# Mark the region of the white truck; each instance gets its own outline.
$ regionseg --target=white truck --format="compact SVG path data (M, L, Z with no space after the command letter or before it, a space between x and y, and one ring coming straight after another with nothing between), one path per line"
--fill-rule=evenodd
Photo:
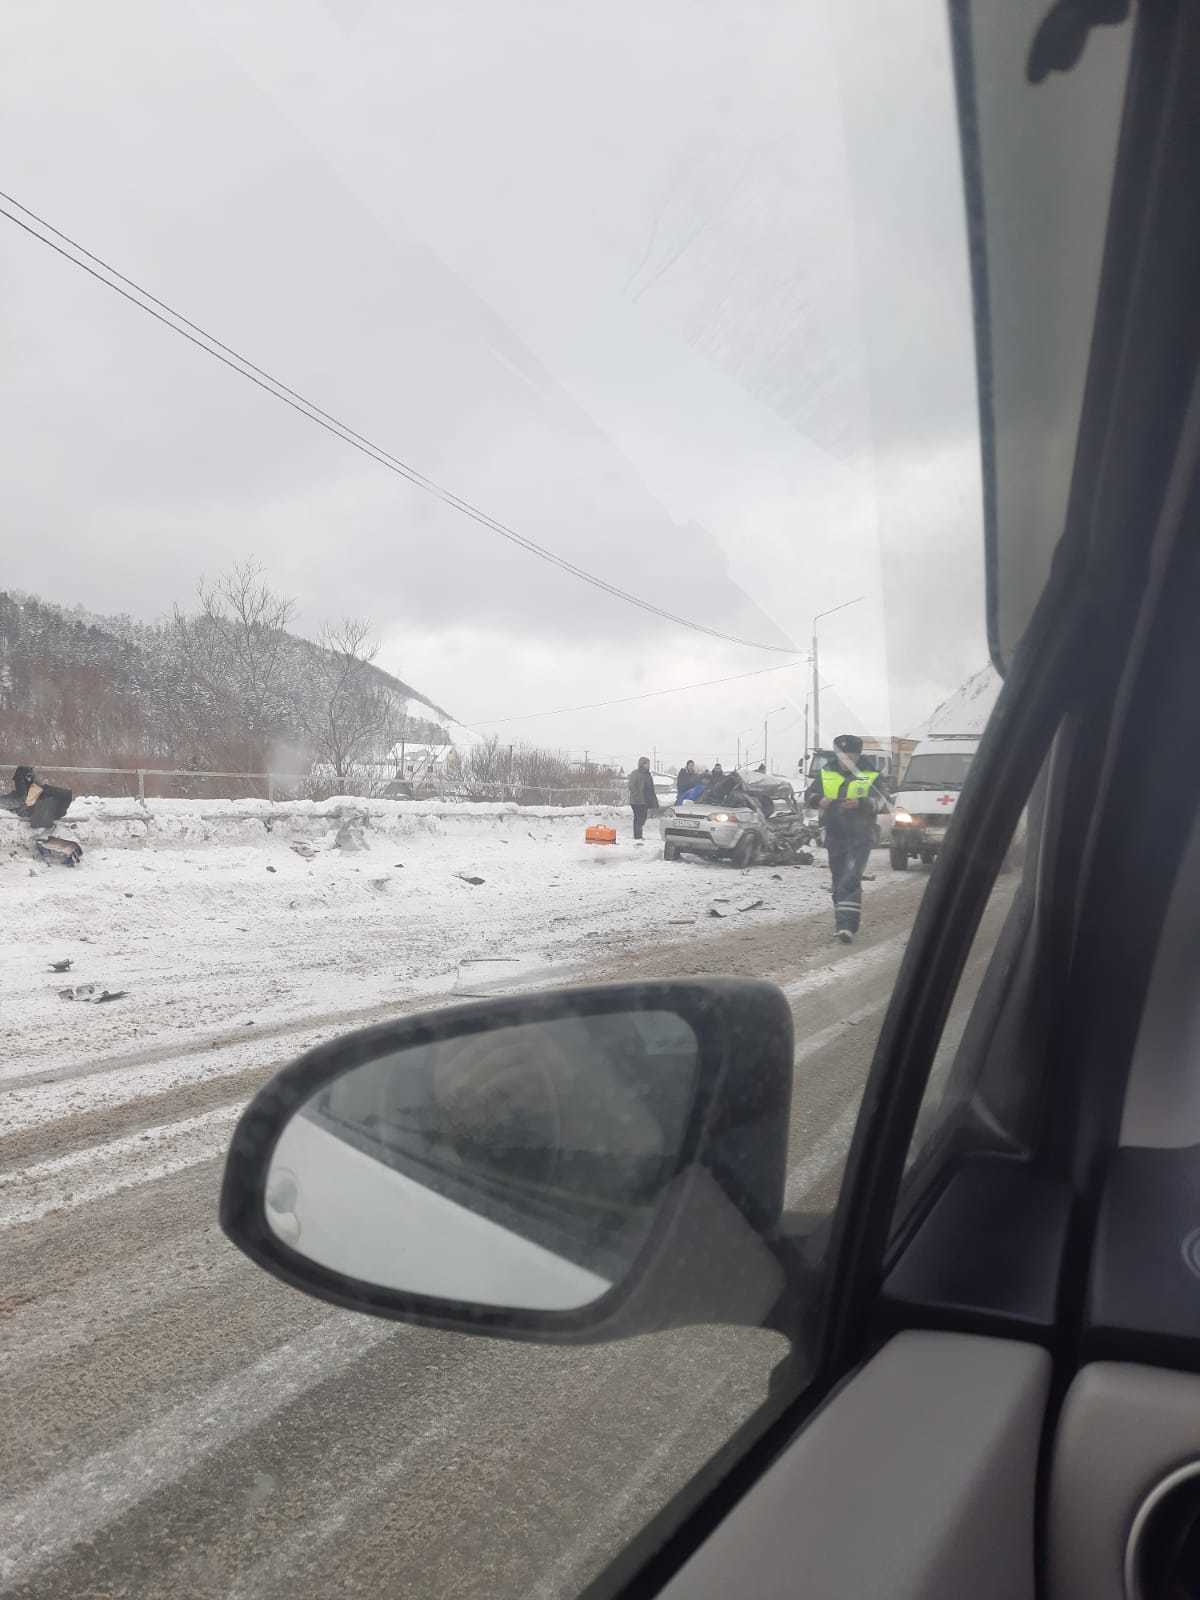
M890 822L889 850L891 866L896 870L905 870L914 857L929 865L939 852L971 763L980 743L979 736L931 736L923 739L914 750L893 800Z

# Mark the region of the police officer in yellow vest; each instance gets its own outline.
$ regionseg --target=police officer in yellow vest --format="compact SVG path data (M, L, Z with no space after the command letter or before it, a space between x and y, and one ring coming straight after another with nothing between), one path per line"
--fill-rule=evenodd
M818 772L806 794L806 802L821 809L831 872L836 936L842 943L851 943L860 927L862 878L873 844L878 810L883 791L878 772L859 767L863 741L855 735L843 734L834 739L834 757Z

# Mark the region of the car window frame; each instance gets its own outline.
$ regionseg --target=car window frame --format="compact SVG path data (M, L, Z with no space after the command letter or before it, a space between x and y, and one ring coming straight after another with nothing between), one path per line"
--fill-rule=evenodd
M1185 66L1200 50L1200 24L1177 6L1137 13L1106 233L1103 264L1066 520L1045 588L1010 665L928 888L888 1007L858 1115L829 1240L825 1302L815 1334L817 1364L809 1383L791 1399L757 1412L584 1592L580 1600L655 1594L870 1352L872 1307L880 1287L911 1136L950 1004L1010 838L1060 729L1062 780L1052 782L1039 838L1039 869L1047 888L1034 909L1032 933L1057 971L1067 971L1078 934L1078 892L1088 865L1088 829L1070 826L1069 791L1082 771L1094 774L1130 648L1132 630L1147 579L1150 541L1130 539L1127 518L1139 492L1165 494L1189 397L1187 363L1176 353L1173 385L1153 387L1182 325L1200 348L1200 311L1186 300L1195 277L1177 270L1190 245L1190 215L1180 218L1180 184L1194 183L1181 168L1194 141L1176 137L1179 124L1200 119ZM970 187L973 115L966 0L950 0L966 181ZM977 347L986 495L988 408L987 343ZM1159 522L1159 499L1142 514L1151 534ZM987 261L972 249L976 293Z

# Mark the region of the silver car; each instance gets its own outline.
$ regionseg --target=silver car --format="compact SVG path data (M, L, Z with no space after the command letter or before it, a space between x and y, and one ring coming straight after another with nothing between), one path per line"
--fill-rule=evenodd
M677 860L684 851L732 860L739 866L749 866L765 848L765 819L753 806L733 807L699 801L682 801L677 804L673 815L664 818L662 826L664 860Z
M744 794L731 796L726 802L707 800L682 801L663 820L664 860L678 860L684 852L731 860L737 867L747 867L762 859L803 865L812 859L804 850L811 836L790 782L767 775L747 780Z

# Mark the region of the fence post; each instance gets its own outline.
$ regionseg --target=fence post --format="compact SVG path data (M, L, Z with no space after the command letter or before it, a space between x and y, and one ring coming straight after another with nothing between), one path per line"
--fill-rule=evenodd
M272 772L267 772L267 794L268 802L273 803L275 798L274 791L274 777Z
M139 803L144 803L145 796L144 792L145 782L145 773L141 768L136 771L138 791L138 797Z

